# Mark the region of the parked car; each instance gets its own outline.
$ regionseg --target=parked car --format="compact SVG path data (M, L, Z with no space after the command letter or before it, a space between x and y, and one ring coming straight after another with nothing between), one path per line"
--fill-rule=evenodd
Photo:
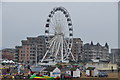
M99 72L98 75L100 77L108 77L108 73L106 72Z

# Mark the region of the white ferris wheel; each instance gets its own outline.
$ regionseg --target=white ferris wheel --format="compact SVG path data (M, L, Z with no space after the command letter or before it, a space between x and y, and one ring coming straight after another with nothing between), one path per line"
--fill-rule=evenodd
M75 61L74 57L71 51L72 47L73 37L73 28L71 18L67 10L63 7L57 7L53 8L53 9L48 16L45 27L45 37L46 35L45 40L47 49L46 52L41 61L42 62L46 61L61 62L69 61L70 59L74 61Z

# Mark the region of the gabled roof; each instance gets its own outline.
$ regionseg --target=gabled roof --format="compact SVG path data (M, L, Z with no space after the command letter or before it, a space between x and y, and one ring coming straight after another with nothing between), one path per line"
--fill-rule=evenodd
M105 47L109 48L109 47L106 41L105 46Z
M32 72L40 72L44 70L46 68L44 67L31 67Z
M70 69L66 67L64 68L59 69L63 72L66 71L70 71Z
M77 67L74 67L69 70L71 71L76 71Z
M53 71L56 67L49 67L45 69L44 70L44 71L48 71L49 72Z
M101 46L99 42L95 45L100 46Z
M94 45L93 42L94 41L91 41L91 45Z
M88 67L87 70L94 70L96 68L94 67Z

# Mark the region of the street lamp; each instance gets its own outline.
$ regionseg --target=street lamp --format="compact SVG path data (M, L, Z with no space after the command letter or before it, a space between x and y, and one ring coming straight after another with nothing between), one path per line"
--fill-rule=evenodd
M35 51L36 49L35 54L36 52L35 59L35 64L37 67L37 43L35 43Z

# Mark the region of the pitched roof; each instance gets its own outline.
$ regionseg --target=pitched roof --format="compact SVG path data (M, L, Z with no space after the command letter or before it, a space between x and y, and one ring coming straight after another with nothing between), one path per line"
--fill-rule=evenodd
M44 70L46 68L44 67L31 67L31 70L34 72L39 72Z
M78 68L76 67L74 67L70 69L70 71L74 71Z
M94 70L96 68L94 67L88 67L87 70Z
M70 69L66 67L65 68L61 68L61 70L62 72L67 71L71 70Z
M53 71L56 67L49 67L47 68L43 71L48 71L49 72Z

